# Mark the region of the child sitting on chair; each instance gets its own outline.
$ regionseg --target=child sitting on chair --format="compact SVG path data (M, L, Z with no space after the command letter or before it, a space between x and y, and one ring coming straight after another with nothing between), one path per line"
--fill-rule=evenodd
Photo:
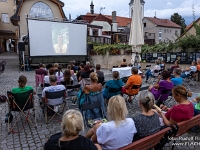
M194 115L200 114L200 93L196 98L191 101L192 103L193 101L194 109Z

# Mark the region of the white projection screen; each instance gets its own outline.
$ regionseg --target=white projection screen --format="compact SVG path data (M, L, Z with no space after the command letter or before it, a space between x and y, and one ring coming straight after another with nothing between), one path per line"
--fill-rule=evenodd
M28 22L29 37L30 51L30 56L56 56L81 55L87 55L87 25L83 24L64 23L47 21L33 20L29 19Z

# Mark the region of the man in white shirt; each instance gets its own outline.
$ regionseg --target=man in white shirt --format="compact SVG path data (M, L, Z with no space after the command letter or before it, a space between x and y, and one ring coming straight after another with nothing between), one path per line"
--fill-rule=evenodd
M183 78L187 77L187 74L188 76L191 72L195 73L197 70L196 64L197 66L196 61L193 61L191 66L189 68L183 69L182 68L183 74L182 72L180 76Z
M49 79L50 83L51 86L47 87L44 88L42 92L42 97L43 101L47 100L45 98L45 91L54 92L59 91L66 90L65 86L63 85L57 85L57 77L54 75L50 75ZM59 98L53 99L48 99L47 103L49 104L47 105L55 106L61 104L63 101L63 97Z

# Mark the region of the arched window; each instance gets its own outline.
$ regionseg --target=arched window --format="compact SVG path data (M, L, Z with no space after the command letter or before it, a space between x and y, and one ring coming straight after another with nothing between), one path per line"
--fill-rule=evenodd
M53 13L50 7L46 4L42 2L37 2L33 4L30 10L30 14L29 15L30 18L54 18Z

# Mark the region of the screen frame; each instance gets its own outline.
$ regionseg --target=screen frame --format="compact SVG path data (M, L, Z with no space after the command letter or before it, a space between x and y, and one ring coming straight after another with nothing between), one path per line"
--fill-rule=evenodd
M34 58L39 57L68 57L75 56L86 57L86 58L88 57L87 42L87 24L80 23L74 22L63 21L63 23L62 21L48 20L42 19L26 18L27 20L27 27L28 43L28 53L30 58L33 57L32 58L36 57ZM86 27L86 32L85 30L86 34L86 39L85 43L86 41L86 46L85 51L86 49L86 55L50 55L42 56L44 55L32 56L30 55L30 42L29 29L29 25L28 20L43 21L54 22L61 23L77 24L81 25L85 25Z

